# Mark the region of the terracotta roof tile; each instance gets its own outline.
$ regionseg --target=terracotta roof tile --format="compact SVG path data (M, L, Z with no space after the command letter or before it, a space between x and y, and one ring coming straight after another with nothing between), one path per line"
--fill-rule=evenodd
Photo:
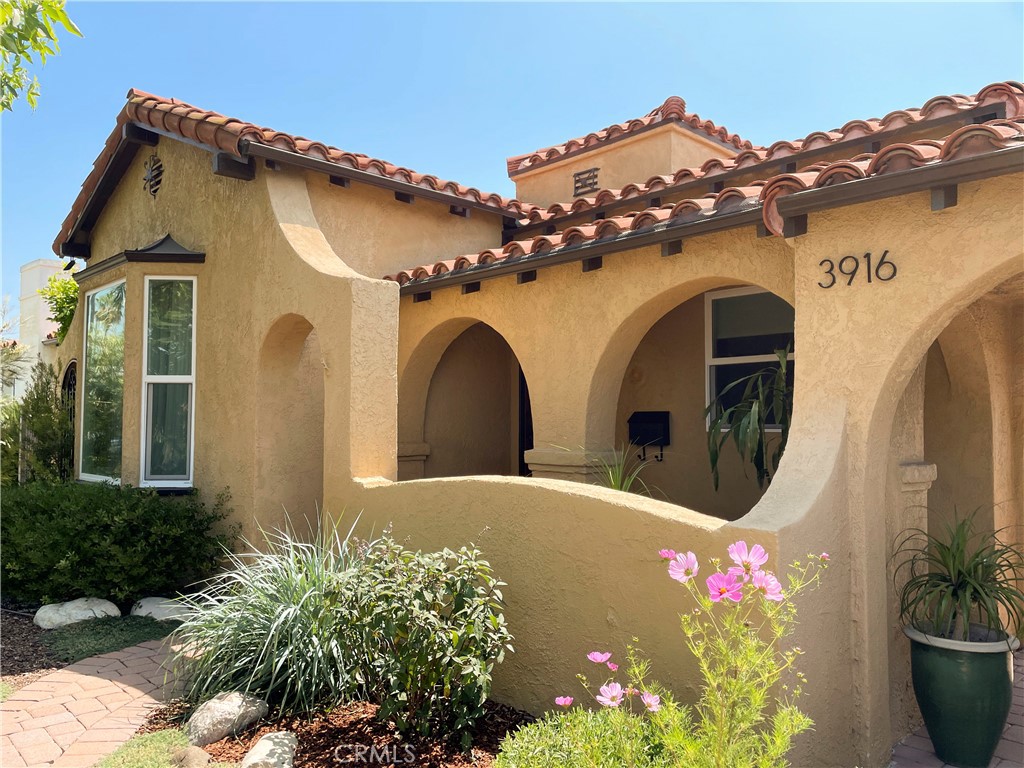
M250 142L278 148L423 187L494 207L496 211L508 215L521 216L530 212L535 206L425 174L421 174L366 155L348 152L326 144L260 126L172 99L164 98L132 88L127 95L127 102L117 118L115 125L62 226L53 247L59 255L61 244L67 241L120 144L124 126L131 123L183 138L237 157L243 157L245 143Z
M626 121L566 142L507 159L507 170L510 175L536 165L590 149L606 141L663 123L667 124L673 122L681 123L706 134L712 138L735 149L752 149L752 144L711 121L701 119L699 115L686 112L685 102L679 96L670 96L667 100L643 117Z
M962 127L940 141L926 140L890 145L875 153L868 153L846 160L812 164L793 173L780 174L742 187L731 187L703 197L683 200L674 204L648 208L568 228L561 232L512 242L502 247L409 269L384 277L403 285L466 269L484 269L489 265L546 253L559 248L575 247L669 224L680 224L760 208L765 225L770 232L781 236L783 223L776 206L779 198L789 194L950 161L1024 145L1024 116Z
M1006 118L1010 120L1024 116L1024 85L1014 80L988 85L972 97L958 95L934 97L919 109L895 110L884 117L850 121L841 128L830 131L815 131L799 141L777 141L768 148L745 149L732 158L712 158L698 168L682 168L671 176L661 175L652 177L642 184L628 185L621 190L601 190L593 196L575 199L570 203L554 203L546 208L536 207L522 220L524 225L600 208L627 197L647 194L737 169L752 168L760 163L792 157L798 159L801 152L827 147L842 141L872 137L885 132L983 106L1005 104Z

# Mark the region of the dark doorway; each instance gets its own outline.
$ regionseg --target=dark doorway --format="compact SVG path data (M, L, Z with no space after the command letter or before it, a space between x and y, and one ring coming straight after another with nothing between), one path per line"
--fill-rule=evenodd
M534 448L534 440L531 407L529 393L525 377L520 367L519 375L519 475L525 477L530 475L530 470L525 458L525 452Z

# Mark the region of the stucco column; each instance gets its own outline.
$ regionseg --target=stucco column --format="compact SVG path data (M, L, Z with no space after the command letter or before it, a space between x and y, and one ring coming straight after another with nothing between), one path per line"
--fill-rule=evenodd
M601 479L603 462L612 462L615 454L611 451L561 450L549 447L547 448L536 448L525 453L525 459L529 465L532 476L553 479L558 479L595 484Z

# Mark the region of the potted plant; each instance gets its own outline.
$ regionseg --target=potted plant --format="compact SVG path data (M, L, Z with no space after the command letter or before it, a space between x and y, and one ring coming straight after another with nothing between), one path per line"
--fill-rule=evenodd
M937 756L945 762L965 768L987 768L999 742L1012 701L1012 652L1021 645L1014 632L1020 633L1024 616L1024 595L1021 591L1024 559L1020 549L1002 542L997 533L976 533L974 514L949 525L938 536L919 529L908 529L898 538L893 559L899 562L894 574L900 601L900 616L911 643L912 680L917 700Z

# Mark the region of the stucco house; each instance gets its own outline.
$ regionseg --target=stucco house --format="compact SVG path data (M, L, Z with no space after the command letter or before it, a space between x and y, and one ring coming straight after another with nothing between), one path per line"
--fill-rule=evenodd
M827 549L833 559L826 585L803 601L800 634L814 734L801 739L795 765L880 766L916 718L905 641L897 623L888 562L895 533L910 524L935 525L957 509L981 508L988 526L1012 526L1019 542L1024 521L1024 216L1024 85L1001 81L970 95L937 96L923 105L760 147L693 113L674 96L644 116L507 161L517 201L133 89L53 245L59 255L83 259L80 312L59 352L64 364L78 364L77 477L213 494L230 485L239 522L281 525L286 508L293 519L360 515L362 530L389 525L416 547L479 545L503 578L516 651L497 672L495 698L538 713L573 684L583 654L597 643L615 649L638 635L659 679L685 693L695 682L676 619L683 601L655 554L666 545L711 557L739 538L762 543L779 563ZM786 453L765 492L732 454L724 455L718 492L708 469L706 406L716 392L792 343L793 421ZM631 416L655 413L669 429L645 475L657 499L594 486L594 461L628 442Z

